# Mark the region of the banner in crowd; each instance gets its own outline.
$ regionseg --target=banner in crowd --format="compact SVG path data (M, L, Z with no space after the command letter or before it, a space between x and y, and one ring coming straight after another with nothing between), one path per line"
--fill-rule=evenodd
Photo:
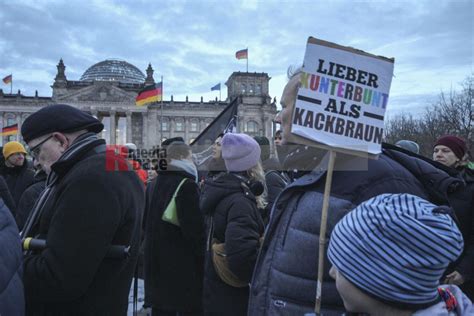
M212 158L212 146L214 142L220 134L228 132L235 132L237 125L237 114L239 99L235 98L196 138L192 143L191 146L193 154L193 159L198 168Z
M394 59L377 56L352 48L343 46L309 37L307 44L301 81L292 118L292 133L310 140L335 148L339 148L372 154L380 154L384 128L384 118L387 106L394 65Z

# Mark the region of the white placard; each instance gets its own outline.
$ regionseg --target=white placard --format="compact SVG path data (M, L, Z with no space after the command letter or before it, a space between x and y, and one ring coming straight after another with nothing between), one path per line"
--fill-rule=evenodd
M296 135L322 143L333 148L340 148L373 154L380 154L384 128L384 117L386 110L395 60L369 54L358 50L319 40L309 37L304 60L303 72L292 119L292 125L291 132Z

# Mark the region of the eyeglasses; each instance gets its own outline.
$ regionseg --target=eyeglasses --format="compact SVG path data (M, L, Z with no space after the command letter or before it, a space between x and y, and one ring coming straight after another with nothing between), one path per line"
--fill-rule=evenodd
M47 141L53 137L53 135L51 135L39 143L35 146L31 148L30 147L29 153L32 158L37 159L41 151L41 145L42 145Z

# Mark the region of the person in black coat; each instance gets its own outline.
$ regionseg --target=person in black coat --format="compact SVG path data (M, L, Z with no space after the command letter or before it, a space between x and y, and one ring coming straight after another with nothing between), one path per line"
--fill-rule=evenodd
M264 175L259 163L260 149L255 140L244 134L225 134L222 140L222 153L228 173L224 173L217 177L206 179L201 198L201 208L208 218L207 239L209 244L212 239L224 244L229 270L242 282L248 283L251 278L264 228L264 224L258 206L263 208L265 202L262 198ZM213 264L211 246L210 244L206 253L204 287L204 310L206 315L246 315L249 295L249 286L234 287L224 282L218 275ZM257 189L260 182L260 190Z
M13 315L20 316L24 315L25 309L24 291L21 272L22 264L22 260L21 243L16 225L13 218L8 209L0 198L0 243L1 247L0 256L0 315Z
M192 163L190 148L181 141L167 144L167 152L170 162L167 170L161 170L156 178L147 189L147 203L145 224L145 306L153 306L153 314L172 314L178 312L188 314L197 314L201 312L203 252L204 242L203 222L199 207L199 194L196 182L196 169ZM170 202L179 185L184 180L179 189L175 200L179 222L178 226L162 220L163 213Z
M147 203L144 222L145 230L144 262L145 300L145 306L152 307L152 315L202 315L202 294L204 247L204 228L203 219L199 206L199 189L196 181L197 177L197 170L192 161L190 148L182 141L175 141L167 146L167 152L168 166L167 170L160 170L157 177L150 184L147 189ZM163 219L163 214L174 198L177 221L172 223Z
M18 205L22 194L34 181L34 172L26 158L26 151L22 144L16 141L12 141L5 144L2 151L5 159L4 163L0 169L0 174L4 176L16 206Z
M464 237L464 251L459 261L446 277L445 282L451 284L459 285L461 288L471 300L474 300L474 171L468 167L468 151L466 143L462 138L452 135L446 135L439 138L433 146L433 160L447 167L446 171L463 180L465 185L459 195L458 199L468 201L468 206L463 208L459 207L454 208L459 221L460 228Z
M105 141L97 136L103 128L103 124L89 114L67 105L50 105L29 116L23 123L21 132L32 153L48 175L46 188L41 194L22 231L22 238L33 237L45 240L46 248L27 252L24 259L24 281L28 315L126 315L128 307L128 295L137 260L140 237L140 225L145 200L143 184L133 170L116 170L115 166L128 166L124 158L106 151ZM113 255L109 254L112 247L130 247L128 257L123 250Z
M15 219L19 229L21 231L31 211L41 192L45 189L47 176L45 172L39 166L37 171L34 177L34 182L25 190L20 199L16 212Z

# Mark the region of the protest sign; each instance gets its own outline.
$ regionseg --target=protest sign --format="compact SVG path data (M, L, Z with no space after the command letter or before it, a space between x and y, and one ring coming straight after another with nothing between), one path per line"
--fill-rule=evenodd
M342 46L310 37L308 40L296 103L293 111L291 133L311 141L317 142L335 149L342 149L359 152L364 152L375 155L380 153L384 127L384 116L386 111L394 65L394 59L377 56L352 48Z
M315 305L315 315L321 312L325 250L327 242L326 229L333 170L336 163L336 151L360 156L366 155L375 159L380 152L384 128L384 118L388 102L390 88L394 65L394 59L373 55L359 50L310 37L307 43L306 51L300 79L300 83L292 115L291 135L285 136L289 142L318 146L329 150L329 155L320 224L319 249Z

